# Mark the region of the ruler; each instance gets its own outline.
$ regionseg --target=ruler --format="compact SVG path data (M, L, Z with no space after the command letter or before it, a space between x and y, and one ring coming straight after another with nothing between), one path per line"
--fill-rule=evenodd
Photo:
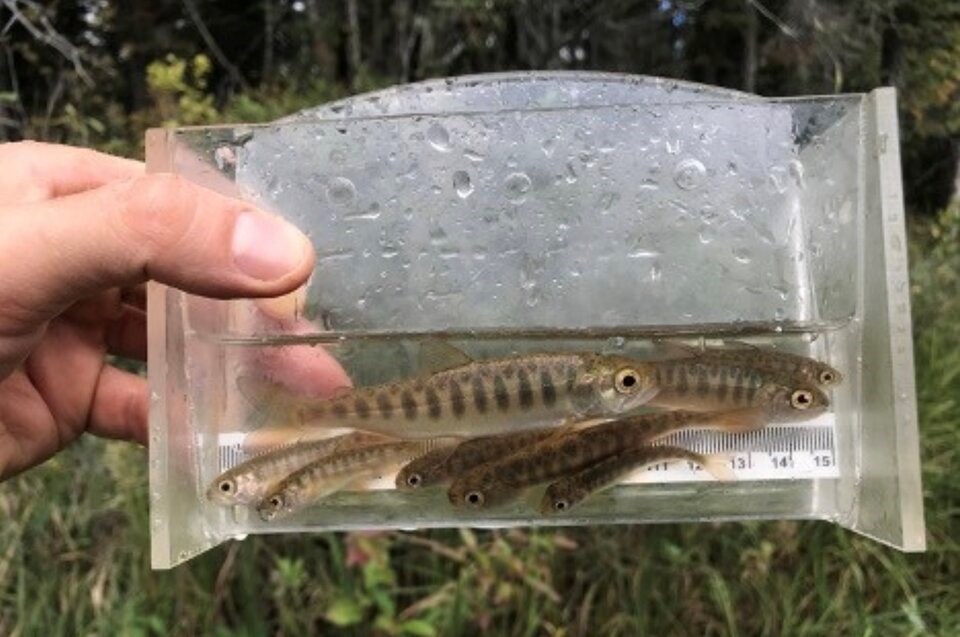
M753 432L731 434L715 431L693 429L673 433L654 444L682 447L704 455L722 455L724 461L729 463L737 480L791 480L839 477L835 451L835 418L833 414L823 414L817 418L798 424L774 424ZM621 482L628 483L659 483L709 481L714 479L701 467L686 460L676 460L650 465L633 472ZM220 473L247 459L242 447L245 433L229 433L218 436L218 463ZM393 488L392 475L371 484L370 488Z

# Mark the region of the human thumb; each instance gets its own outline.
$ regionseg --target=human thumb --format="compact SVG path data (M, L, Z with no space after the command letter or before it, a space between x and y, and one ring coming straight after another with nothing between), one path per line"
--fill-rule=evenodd
M222 196L169 174L152 174L108 185L82 193L0 211L0 255L5 255L0 282L0 333L16 333L48 320L77 300L109 288L126 286L152 279L192 293L219 298L276 296L294 290L309 277L315 260L310 240L292 225L245 202Z

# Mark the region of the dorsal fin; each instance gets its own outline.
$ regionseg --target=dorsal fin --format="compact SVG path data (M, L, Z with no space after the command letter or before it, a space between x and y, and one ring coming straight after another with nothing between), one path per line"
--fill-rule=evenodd
M674 341L656 341L656 348L666 356L673 358L690 358L695 357L701 354L701 350L695 347Z
M466 365L471 363L475 360L458 348L453 346L446 342L433 338L428 338L421 342L419 353L419 364L421 373L435 373Z

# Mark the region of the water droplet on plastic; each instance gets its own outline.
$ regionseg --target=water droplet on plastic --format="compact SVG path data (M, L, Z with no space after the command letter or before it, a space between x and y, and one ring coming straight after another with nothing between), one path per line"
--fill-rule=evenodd
M515 204L519 204L525 201L527 193L530 191L532 183L529 177L524 172L517 172L509 175L504 182L504 186L508 200Z
M674 172L674 180L678 187L684 190L692 190L701 186L705 179L706 175L706 170L703 164L697 159L689 158L681 161L676 165Z
M329 158L332 164L341 164L345 163L346 159L346 151L340 148L336 148L330 151Z
M743 264L748 264L752 261L750 253L747 249L741 248L735 248L733 251L733 255L737 261Z
M484 155L474 150L470 149L465 149L463 152L464 157L469 160L473 162L481 162L485 159Z
M446 233L442 227L437 226L430 230L430 240L432 244L437 245L441 244L445 242L447 237Z
M620 194L613 192L607 192L602 194L598 203L602 214L607 214L615 203L620 199Z
M707 224L704 224L700 227L698 236L699 240L702 244L708 244L712 242L715 236L715 232L712 227Z
M461 199L465 199L473 193L474 187L469 175L466 171L456 171L453 175L453 185L457 194Z
M556 141L557 141L555 137L549 137L543 141L541 147L543 152L547 157L551 157L556 147Z
M783 194L787 191L786 169L781 166L774 166L769 170L768 177L775 190L778 194Z
M566 182L572 184L576 182L578 178L578 174L574 162L571 160L566 163L566 173L565 178Z
M805 185L804 176L805 169L803 163L798 160L791 160L788 164L788 169L789 173L794 180L798 188L803 189Z
M774 319L777 321L782 321L785 317L785 311L783 308L777 307L774 314Z
M352 181L344 177L338 177L331 180L327 191L327 195L331 202L337 205L345 206L351 204L354 200L356 196L356 189Z
M439 123L435 122L429 126L426 135L427 141L433 148L441 152L448 152L451 150L450 145L450 138L449 133L446 128Z
M654 261L651 266L650 273L650 280L655 283L660 281L662 277L662 267L658 261Z

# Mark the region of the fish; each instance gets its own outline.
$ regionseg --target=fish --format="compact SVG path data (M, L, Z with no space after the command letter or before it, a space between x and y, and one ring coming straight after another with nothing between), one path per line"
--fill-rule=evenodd
M826 411L830 405L829 397L818 386L760 370L745 363L722 360L704 360L693 357L644 363L654 368L643 372L654 377L656 392L646 404L650 407L702 411L724 411L738 409L762 409L772 422L795 422L810 419Z
M289 445L260 454L223 472L213 480L206 492L206 497L213 502L224 506L248 504L258 501L270 488L290 473L311 462L348 449L387 440L385 436L360 432L331 437L299 444Z
M417 458L403 467L396 476L396 487L401 490L414 490L428 487L448 481L454 476L462 474L481 464L502 458L513 453L520 451L558 434L557 429L538 429L518 433L484 436L468 439L451 448L438 449ZM563 431L575 431L582 423L577 423ZM589 420L582 424L594 424L597 420Z
M732 363L749 367L765 373L806 385L816 385L822 388L834 387L842 383L844 378L840 371L829 365L814 358L738 342L731 343L734 347L709 348L701 349L674 342L665 342L660 344L663 348L676 352L680 358L694 358L700 361L710 363Z
M270 395L287 394L286 402L295 413L280 419L288 429L291 422L299 423L300 433L291 437L308 436L311 428L349 428L405 439L428 439L442 437L464 438L562 426L577 419L620 415L638 407L654 396L653 379L635 361L621 356L590 353L542 353L475 361L451 346L445 346L457 353L454 366L417 377L386 384L344 390L325 400L297 396L282 387L273 386L265 388ZM261 393L264 381L246 379L245 395ZM251 434L271 435L269 427ZM261 390L250 391L259 384Z
M284 478L265 493L255 507L262 520L269 521L292 514L350 485L392 470L394 466L408 462L414 458L452 443L449 439L431 439L412 441L398 441L370 444L319 459L304 466Z
M577 472L607 457L654 441L678 430L690 428L714 428L729 432L749 431L763 427L766 423L763 410L752 409L718 413L705 413L689 411L677 411L637 415L549 438L531 447L498 460L480 465L454 479L448 490L448 499L456 507L488 508L507 502L524 489Z
M686 460L701 466L716 479L726 481L736 479L725 455L706 456L681 447L669 446L650 446L644 445L631 448L609 456L579 471L550 484L546 490L541 501L540 511L545 515L566 512L590 495L615 484L632 472L646 465L675 459Z

